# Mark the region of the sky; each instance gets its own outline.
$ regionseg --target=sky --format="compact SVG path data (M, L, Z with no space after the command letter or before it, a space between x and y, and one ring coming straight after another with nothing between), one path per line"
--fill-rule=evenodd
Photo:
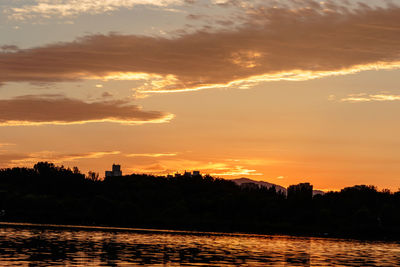
M309 181L316 189L335 190L358 184L374 185L396 191L400 188L400 87L400 1L306 0L275 1L271 0L78 0L1 0L0 5L0 168L19 166L32 167L37 161L49 161L69 167L78 166L82 172L95 171L103 176L113 163L120 164L124 174L143 173L162 175L195 170L228 179L244 177L286 186Z

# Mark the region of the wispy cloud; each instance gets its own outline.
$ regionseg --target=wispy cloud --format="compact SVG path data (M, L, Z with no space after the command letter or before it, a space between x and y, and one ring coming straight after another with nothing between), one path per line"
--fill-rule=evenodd
M5 8L4 12L8 17L9 19L18 20L22 20L35 18L68 17L75 16L81 14L97 14L116 11L122 8L132 8L138 5L165 6L182 4L184 2L180 0L104 0L100 1L96 0L58 0L54 1L44 0L34 0L26 4L16 7L11 6Z
M152 161L136 162L134 167L128 169L128 171L132 171L138 173L149 173L163 175L171 173L197 170L204 174L210 174L221 177L230 176L238 177L241 176L259 176L264 174L257 171L255 166L250 167L246 165L240 165L238 162L230 160L219 160L213 161L195 160L184 158L176 158L170 159L159 157L154 157Z
M325 7L316 2L310 1L316 4L312 8L262 7L253 8L247 15L242 26L232 29L216 31L200 31L193 33L184 33L174 38L166 38L116 34L87 36L70 43L60 43L28 49L0 51L0 83L21 81L38 82L54 82L66 80L100 79L129 80L142 80L144 84L136 89L143 93L160 92L194 91L210 88L233 87L244 87L264 81L291 80L292 81L313 79L333 75L341 75L374 69L395 69L400 67L400 7L373 8L364 6L349 10L336 6Z
M101 151L103 152L96 152L82 153L78 153L66 154L58 156L55 157L56 160L68 161L72 161L80 159L89 159L96 158L94 159L105 157L103 156L116 155L122 153L119 151L105 151L107 152Z
M386 94L365 94L361 93L363 94L355 94L349 95L346 97L339 100L342 102L350 102L354 103L359 102L374 102L393 101L400 101L400 95Z
M41 152L25 153L4 153L0 154L0 163L7 166L29 166L34 164L39 161L47 161L56 163L71 162L78 160L87 159L96 159L101 158L107 156L120 154L120 151L102 151L98 152L76 153L61 153L50 151L39 151Z
M138 153L136 154L128 154L125 156L130 157L152 157L156 158L161 157L169 157L178 155L175 153Z
M111 122L123 124L161 123L170 121L174 115L155 111L145 111L127 101L122 101L118 100L89 103L80 100L67 98L61 95L27 95L18 97L12 99L0 100L0 126L36 125L51 124L80 124L94 122Z
M13 146L16 144L10 143L0 143L0 148L8 146Z
M228 171L222 172L218 172L210 173L211 175L220 176L243 176L241 175L248 176L259 176L264 174L256 171L258 170L244 168L243 166L234 166L234 167L229 169Z

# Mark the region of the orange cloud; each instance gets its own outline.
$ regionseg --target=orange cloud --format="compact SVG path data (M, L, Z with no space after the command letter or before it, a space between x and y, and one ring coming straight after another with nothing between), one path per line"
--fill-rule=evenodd
M106 156L120 154L120 151L105 151L99 152L77 153L60 153L49 151L39 151L41 152L27 153L6 153L0 154L0 163L7 166L27 166L32 165L40 161L47 161L56 163L69 162L84 159L94 159L101 158Z
M135 165L127 168L127 172L144 173L149 173L163 175L177 172L192 171L197 170L204 174L209 174L222 177L228 176L229 177L252 176L260 176L264 174L256 170L254 167L258 168L260 166L254 166L253 162L249 162L251 167L245 163L239 166L237 161L227 160L205 161L207 160L194 160L186 158L163 158L157 156L153 156L151 161L134 162ZM257 161L261 163L261 160Z
M394 101L400 101L400 95L397 95L380 93L378 94L356 94L350 95L340 100L342 102L348 102L352 103L361 102L375 102Z
M137 153L135 154L128 154L125 156L130 157L152 157L156 158L161 157L166 157L175 156L178 154L174 153Z
M264 174L262 173L257 172L257 170L249 169L247 169L242 166L234 166L233 169L230 170L225 172L217 172L211 173L211 175L220 176L242 176L240 175L249 176L259 176Z
M241 26L232 29L186 33L174 38L166 38L116 34L87 36L68 43L60 43L28 49L16 49L0 52L0 82L16 82L20 81L39 82L92 79L143 80L143 85L137 89L143 93L152 92L194 91L203 89L235 86L244 87L259 82L281 80L302 80L313 79L330 75L342 75L370 69L395 69L400 67L400 7L392 5L384 8L373 8L363 5L351 10L344 7L307 1L310 5L306 8L272 7L259 7L248 10Z
M80 100L67 98L60 95L40 95L38 96L28 95L17 97L12 99L0 100L0 126L29 125L58 124L80 124L92 122L112 122L124 124L132 124L157 123L168 122L173 118L173 114L164 113L156 111L144 111L126 101L108 101L89 103L84 102Z
M16 144L10 143L0 143L0 148L8 146L13 146Z

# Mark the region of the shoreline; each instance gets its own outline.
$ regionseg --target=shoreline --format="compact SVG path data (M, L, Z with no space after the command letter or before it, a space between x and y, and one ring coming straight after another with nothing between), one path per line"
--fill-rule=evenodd
M32 229L66 230L89 231L118 232L143 233L152 234L156 233L163 234L190 235L205 236L203 235L220 236L235 236L258 237L270 237L277 238L281 237L298 238L314 238L319 239L342 240L347 240L371 242L400 243L399 239L370 238L366 237L360 238L342 235L332 235L310 234L278 233L264 233L242 232L205 231L192 230L172 229L145 228L131 227L121 227L101 225L82 225L47 223L14 222L10 222L0 221L0 228L17 228Z

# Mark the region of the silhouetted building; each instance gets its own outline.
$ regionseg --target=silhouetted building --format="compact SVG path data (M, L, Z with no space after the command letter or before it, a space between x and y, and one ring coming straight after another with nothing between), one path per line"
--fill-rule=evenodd
M112 171L106 171L105 173L105 177L115 177L122 176L122 173L120 165L113 164L112 167Z
M200 171L192 171L194 172L186 171L186 169L182 175L182 173L178 173L178 172L174 174L175 179L176 178L183 177L188 178L198 176L203 176L200 173Z
M287 197L288 199L299 200L311 200L313 195L313 186L309 183L299 183L301 184L293 185L289 186L287 189Z

